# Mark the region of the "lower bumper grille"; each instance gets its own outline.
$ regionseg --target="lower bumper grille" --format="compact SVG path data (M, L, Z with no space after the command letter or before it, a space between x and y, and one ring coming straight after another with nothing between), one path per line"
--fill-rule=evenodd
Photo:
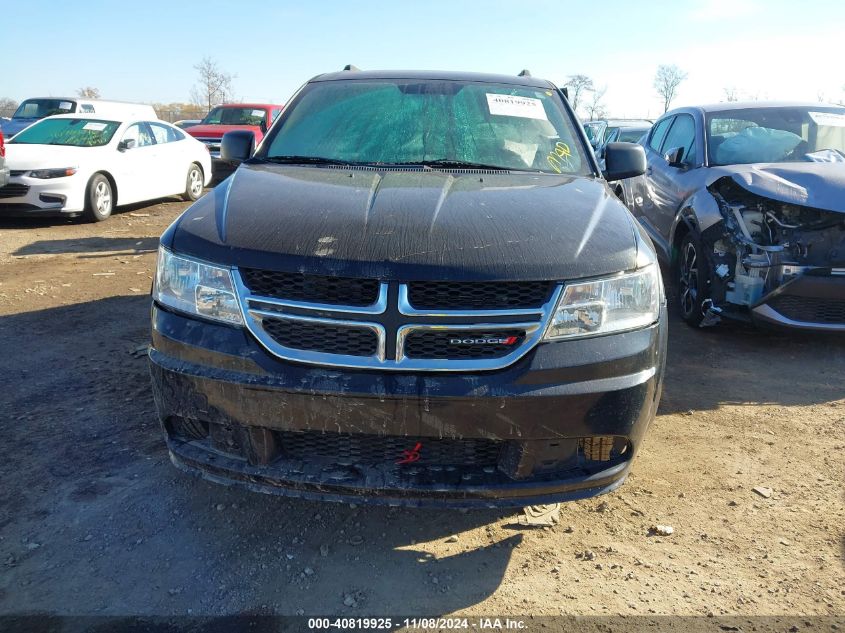
M30 186L18 183L10 183L0 188L0 198L6 198L23 197L29 192Z
M421 466L439 465L448 466L496 467L504 442L478 438L457 439L391 436L380 436L367 434L351 435L310 432L281 431L276 433L283 458L309 460L324 459L340 465L375 465L404 463L408 464L417 463Z
M780 295L767 302L771 307L786 318L796 321L810 323L837 324L845 324L845 300L841 300L793 295Z

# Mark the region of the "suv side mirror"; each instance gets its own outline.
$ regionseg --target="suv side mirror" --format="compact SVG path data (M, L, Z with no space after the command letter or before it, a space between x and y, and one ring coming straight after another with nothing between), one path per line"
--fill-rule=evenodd
M249 159L253 154L255 147L255 136L253 132L244 130L236 130L224 134L221 143L221 159L233 163L239 163Z
M671 167L682 168L686 166L683 161L683 157L686 149L682 147L677 147L669 150L663 155L665 159Z
M120 141L118 145L117 150L122 152L135 147L137 142L133 139L125 139Z
M604 149L605 169L603 174L606 180L613 181L643 175L646 169L646 156L642 146L626 142L613 142L607 144Z

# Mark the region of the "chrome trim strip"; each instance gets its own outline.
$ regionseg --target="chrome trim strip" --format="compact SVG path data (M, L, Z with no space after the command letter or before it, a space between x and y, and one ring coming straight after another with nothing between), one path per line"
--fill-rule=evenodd
M840 324L822 323L807 321L797 321L789 318L783 315L767 304L762 304L752 309L752 312L757 314L760 317L773 322L798 329L836 331L845 331L845 323Z
M402 315L409 316L454 317L479 317L502 316L528 316L532 315L539 316L544 313L548 303L537 308L525 309L460 310L443 310L439 311L427 310L418 310L411 305L409 298L409 284L404 283L399 285L399 311Z
M252 309L248 309L249 314L258 327L256 332L253 328L249 328L272 353L271 347L285 350L292 360L325 364L339 365L344 362L352 362L356 360L356 364L342 366L355 366L362 361L369 359L379 362L385 362L385 346L386 334L383 326L376 323L309 317ZM279 344L265 331L261 325L264 318L270 318L295 321L340 327L368 329L375 333L377 340L377 350L374 356L359 356L325 353L286 347Z
M250 290L246 287L237 268L233 268L232 271L238 293L244 302L254 302L268 305L318 311L324 311L352 314L372 315L385 313L387 307L388 283L380 283L379 293L375 303L360 307L281 299L251 294Z

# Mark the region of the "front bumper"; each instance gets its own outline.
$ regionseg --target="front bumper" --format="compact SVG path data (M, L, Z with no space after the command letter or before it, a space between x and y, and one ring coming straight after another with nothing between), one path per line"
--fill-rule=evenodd
M750 309L754 319L765 324L795 329L822 332L845 332L845 269L829 269L805 274L795 277L777 288Z
M84 183L78 174L73 176L51 179L40 179L21 176L11 177L5 188L7 192L0 192L0 217L59 216L77 214L84 211ZM17 192L19 195L10 195Z
M401 373L329 369L282 361L267 353L245 330L188 318L153 305L150 359L156 405L164 427L172 461L180 468L221 483L238 483L257 491L309 498L364 501L389 504L476 507L520 506L581 498L608 492L623 482L659 402L666 351L665 306L658 324L639 331L581 340L542 344L504 370L463 374ZM493 463L426 463L426 451L453 450L450 443L491 446L498 452ZM380 442L405 448L376 463L347 453L341 460L318 454L322 442L350 441L370 456ZM181 433L183 419L199 423L208 435L188 437ZM314 454L288 454L285 442L299 443L306 437ZM608 441L606 455L585 457L585 443L594 443ZM419 446L418 461L396 464Z

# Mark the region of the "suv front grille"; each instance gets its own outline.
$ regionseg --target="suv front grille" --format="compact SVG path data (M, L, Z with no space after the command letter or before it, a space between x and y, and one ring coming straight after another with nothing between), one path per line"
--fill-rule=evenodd
M376 465L396 463L407 458L408 453L415 453L418 458L408 463L424 466L432 465L457 466L495 467L504 442L481 438L456 439L424 437L384 436L365 434L348 435L337 433L324 433L317 431L277 431L276 436L279 441L283 458L308 460L325 459L340 465Z
M808 323L837 324L845 324L845 300L828 299L793 295L780 295L767 302L772 308L787 318L796 321Z
M279 318L264 318L262 327L275 341L284 347L302 350L353 356L374 356L378 349L378 338L376 333L370 329L337 325L331 325Z
M401 371L473 371L501 369L521 358L539 342L562 287L552 282L415 282L407 283L290 273L244 268L233 272L248 330L269 352L285 360L329 366ZM415 295L418 303L410 302Z
M310 275L298 273L289 273L247 268L242 268L240 271L245 285L253 294L280 299L320 303L332 305L343 305L361 307L372 305L378 300L379 284L377 280Z
M424 282L410 282L408 296L410 304L416 309L433 310L475 310L539 308L547 302L555 284L550 282Z
M468 332L464 330L420 330L414 331L406 337L403 348L405 356L409 358L428 359L465 359L498 358L508 355L518 348L525 335L524 330L472 330Z

